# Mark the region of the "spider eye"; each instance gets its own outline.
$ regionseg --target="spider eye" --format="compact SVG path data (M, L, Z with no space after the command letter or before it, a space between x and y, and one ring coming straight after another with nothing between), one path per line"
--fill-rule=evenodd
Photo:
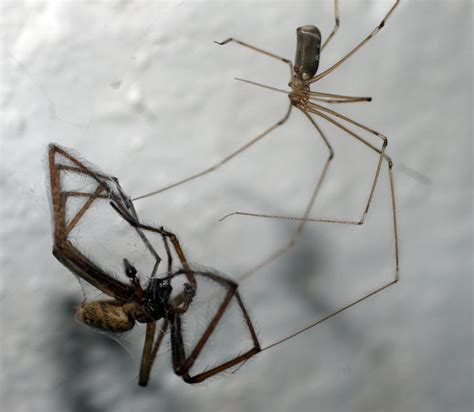
M123 262L124 262L125 272L126 276L130 278L134 278L136 276L137 272L136 268L126 259L124 259Z
M170 284L169 280L168 279L164 279L159 281L159 287L162 288L167 288Z

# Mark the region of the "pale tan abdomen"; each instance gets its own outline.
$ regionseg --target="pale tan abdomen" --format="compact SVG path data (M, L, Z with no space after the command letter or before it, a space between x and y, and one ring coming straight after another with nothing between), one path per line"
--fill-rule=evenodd
M125 332L133 328L135 321L127 315L123 305L117 302L108 300L109 301L100 301L82 302L76 312L76 319L86 325L110 332L117 333Z

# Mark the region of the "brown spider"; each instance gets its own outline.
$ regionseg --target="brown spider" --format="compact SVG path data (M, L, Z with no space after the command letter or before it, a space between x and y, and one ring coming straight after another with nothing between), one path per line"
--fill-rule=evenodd
M348 96L310 90L311 84L315 83L331 73L345 62L380 31L401 1L395 0L392 6L375 29L343 57L321 73L317 74L321 53L333 37L340 26L338 0L334 0L335 19L334 28L323 44L321 44L321 34L318 28L312 24L297 28L297 41L295 65L290 60L234 38L229 38L216 44L223 45L233 42L239 45L287 64L290 70L290 92L242 79L236 79L287 94L290 101L288 109L282 119L212 166L184 179L152 192L133 198L133 200L142 199L168 190L213 172L254 145L288 120L294 106L310 121L328 149L328 156L322 171L301 217L279 216L260 213L235 212L225 215L221 220L236 215L278 219L295 220L300 222L292 238L279 249L255 267L242 275L239 279L244 279L285 253L294 245L301 235L307 222L317 222L353 225L362 225L369 211L384 159L388 167L392 214L394 249L395 283L399 278L399 259L397 221L392 159L386 154L388 139L382 134L318 103L322 102L327 104L344 103L370 102L372 97ZM331 219L309 218L317 196L324 181L331 162L334 157L334 151L328 139L313 116L324 119L364 145L377 154L377 161L374 175L364 208L360 218L352 220L329 218ZM371 134L381 141L381 148L377 147L351 128L352 127Z
M49 147L49 166L54 227L54 238L53 255L72 272L111 298L101 300L83 301L76 312L76 318L85 324L107 332L122 333L131 330L137 322L146 323L146 333L139 376L139 385L144 386L148 383L152 366L164 337L169 328L170 334L173 370L187 383L197 383L245 361L261 350L253 325L237 289L238 285L222 275L209 271L191 269L176 236L162 227L154 227L140 223L132 202L121 188L117 178L107 175L80 160L67 149L51 143ZM110 207L109 211L124 219L138 235L147 249L154 258L154 265L146 285L142 286L135 267L125 257L121 258L128 283L119 280L85 255L77 246L71 233L88 214L92 206L100 202ZM210 369L191 374L191 370L225 313L230 311L231 302L235 303L242 316L252 348ZM219 285L224 295L201 335L193 346L186 345L182 327L195 296L202 282L210 282ZM158 277L157 272L161 259L147 236L147 232L161 235L168 259L168 270L166 276ZM73 175L91 183L91 190L69 189L66 184L68 175ZM182 266L178 270L172 271L172 252L169 241ZM83 204L72 214L67 200L82 200ZM181 278L181 291L173 295L173 284ZM156 322L162 320L160 332L155 340Z

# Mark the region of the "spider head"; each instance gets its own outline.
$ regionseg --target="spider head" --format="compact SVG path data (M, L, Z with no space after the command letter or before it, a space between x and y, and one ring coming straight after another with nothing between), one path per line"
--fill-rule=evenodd
M145 295L143 299L142 304L148 314L153 320L157 320L165 317L166 313L166 308L172 291L172 287L168 279L160 279L152 278L149 283L146 290Z

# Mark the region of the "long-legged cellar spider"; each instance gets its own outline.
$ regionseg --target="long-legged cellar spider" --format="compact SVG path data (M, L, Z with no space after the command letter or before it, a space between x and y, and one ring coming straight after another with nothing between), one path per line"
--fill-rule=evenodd
M218 169L257 143L287 121L294 106L307 118L323 141L328 151L328 157L305 208L302 216L282 216L238 211L226 215L221 220L237 215L265 218L292 220L300 222L290 240L255 267L243 274L239 279L244 279L285 253L292 248L300 237L307 222L332 223L350 225L363 225L369 211L381 171L383 161L387 163L391 201L394 248L395 282L399 279L399 254L397 218L393 172L393 162L386 152L388 141L386 136L321 104L370 102L372 97L349 96L311 90L311 85L327 76L344 63L380 31L401 1L396 0L376 28L338 61L321 73L317 74L321 54L334 36L340 25L338 0L334 0L335 21L333 29L323 44L320 30L314 25L301 26L296 30L297 42L295 62L255 46L232 37L220 42L214 42L220 45L234 43L282 62L290 68L290 92L246 80L242 81L287 94L290 100L288 109L280 120L214 165L186 178L149 193L133 198L134 201L161 193L206 175ZM374 174L360 219L354 220L331 218L309 218L316 199L325 179L331 162L334 158L334 151L328 138L314 118L314 115L330 123L378 155ZM380 148L368 141L360 132L367 132L382 142ZM359 130L354 132L353 127Z

